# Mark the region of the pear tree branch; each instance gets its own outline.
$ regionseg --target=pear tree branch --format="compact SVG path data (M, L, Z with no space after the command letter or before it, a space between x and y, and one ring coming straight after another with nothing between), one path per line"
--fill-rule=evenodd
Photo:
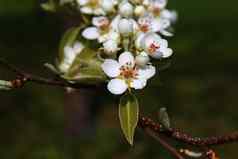
M163 126L158 122L153 121L152 119L148 117L140 116L139 120L138 125L148 136L150 136L157 141L169 152L177 159L184 159L181 153L180 153L172 146L168 142L163 139L161 135L178 142L197 147L207 151L203 151L207 159L218 159L214 151L208 148L212 146L216 146L236 142L238 142L238 131L230 133L226 135L220 136L214 136L203 138L199 137L195 137L180 130L175 128L168 128L162 130ZM10 71L16 74L16 79L8 81L11 83L11 88L14 89L21 88L30 82L38 84L45 85L63 87L68 87L77 89L84 88L93 88L98 87L101 85L78 83L71 83L61 78L57 79L48 78L34 75L23 70L9 63L2 59L0 59L0 64ZM188 156L190 154L188 150L186 151Z

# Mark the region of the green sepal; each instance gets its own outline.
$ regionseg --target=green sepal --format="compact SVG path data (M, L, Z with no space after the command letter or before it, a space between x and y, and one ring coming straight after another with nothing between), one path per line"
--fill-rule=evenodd
M61 74L60 73L58 69L53 65L49 63L45 63L44 66L53 73L57 75Z
M133 145L135 129L138 123L139 113L139 106L137 98L133 94L129 93L127 93L121 97L119 107L119 116L121 128L124 135L126 139L129 143L131 145Z
M57 8L56 10L57 6L57 5L55 1L53 0L48 0L50 1L41 4L41 8L45 10L45 11L52 12L56 12Z
M162 125L163 127L162 128L166 130L170 129L170 120L169 116L167 112L167 109L165 108L161 108L159 112L159 121Z

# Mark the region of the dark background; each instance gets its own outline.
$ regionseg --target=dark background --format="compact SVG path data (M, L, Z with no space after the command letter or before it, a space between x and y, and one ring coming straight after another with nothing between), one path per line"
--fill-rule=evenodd
M198 136L206 136L222 134L238 130L238 110L237 106L238 102L237 94L238 86L238 17L237 0L201 0L197 1L185 0L169 0L169 7L178 11L179 19L175 27L176 35L168 40L175 53L171 61L171 66L167 69L159 72L159 75L150 82L145 90L140 93L140 111L155 118L160 107L167 107L172 121L172 125ZM23 89L0 93L0 159L76 159L80 158L91 159L134 159L160 158L167 159L172 158L157 142L146 136L140 131L136 132L135 147L129 147L122 135L118 124L116 98L111 96L108 92L101 90L92 100L96 101L92 113L92 121L87 129L83 130L76 136L68 135L66 128L64 110L65 92L60 88L50 87L33 84L29 84ZM36 0L0 0L0 51L1 57L28 71L41 75L50 76L49 72L43 67L43 63L48 62L53 63L56 56L58 44L64 27L61 20L56 16L42 12ZM221 159L237 159L237 144L223 145L216 148L220 155ZM14 78L14 75L0 68L0 79L7 79ZM174 143L177 148L184 148L184 146Z

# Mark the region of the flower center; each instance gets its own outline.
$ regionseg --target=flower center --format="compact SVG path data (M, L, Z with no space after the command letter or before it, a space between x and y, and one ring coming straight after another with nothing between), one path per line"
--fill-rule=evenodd
M120 76L124 77L126 79L130 79L134 78L135 79L138 74L138 71L136 67L134 66L133 68L131 63L127 63L126 65L121 66L120 71Z
M149 53L151 53L152 54L156 52L156 50L160 48L159 44L158 44L154 42L152 42L148 49Z
M154 2L151 6L150 4L149 10L151 10L152 11L154 15L159 16L161 12L161 6L160 2Z
M103 18L98 21L99 23L99 28L103 30L106 30L109 26L110 23L108 19L107 18Z
M147 18L148 19L140 19L138 23L139 23L139 27L142 32L148 32L150 28L151 24L151 20Z
M159 16L161 12L161 11L160 7L156 6L154 6L152 10L155 15Z
M139 26L141 31L144 32L148 32L149 30L149 25L145 23L144 24L140 24Z

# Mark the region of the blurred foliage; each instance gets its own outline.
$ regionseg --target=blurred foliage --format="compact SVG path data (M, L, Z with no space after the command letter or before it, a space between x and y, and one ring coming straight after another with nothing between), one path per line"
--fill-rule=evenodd
M161 71L158 76L152 80L148 88L138 93L140 104L140 111L155 118L160 107L167 107L171 118L171 125L185 130L195 135L205 136L230 132L238 129L237 123L238 119L237 96L238 82L238 48L237 44L238 38L238 12L237 7L238 1L232 0L221 2L214 0L201 0L197 1L183 0L169 0L169 8L175 8L179 13L179 20L175 28L176 32L175 36L169 40L171 46L175 51L171 65L168 69ZM72 136L65 134L64 98L64 91L59 88L49 87L33 84L27 86L23 89L10 92L0 92L1 103L0 108L0 159L7 159L72 159L83 158L112 159L119 159L172 158L157 142L137 130L134 147L128 146L120 130L116 102L118 98L110 96L106 91L101 91L94 97L96 110L92 112L93 116L92 129L88 135ZM47 62L54 63L54 59L57 55L57 49L64 26L57 16L43 13L38 6L39 2L34 0L0 0L0 51L2 57L31 72L47 76L52 75L44 69L43 64ZM219 146L217 150L222 158L237 159L236 144ZM10 79L14 76L0 67L1 79ZM175 143L178 148L184 147Z

